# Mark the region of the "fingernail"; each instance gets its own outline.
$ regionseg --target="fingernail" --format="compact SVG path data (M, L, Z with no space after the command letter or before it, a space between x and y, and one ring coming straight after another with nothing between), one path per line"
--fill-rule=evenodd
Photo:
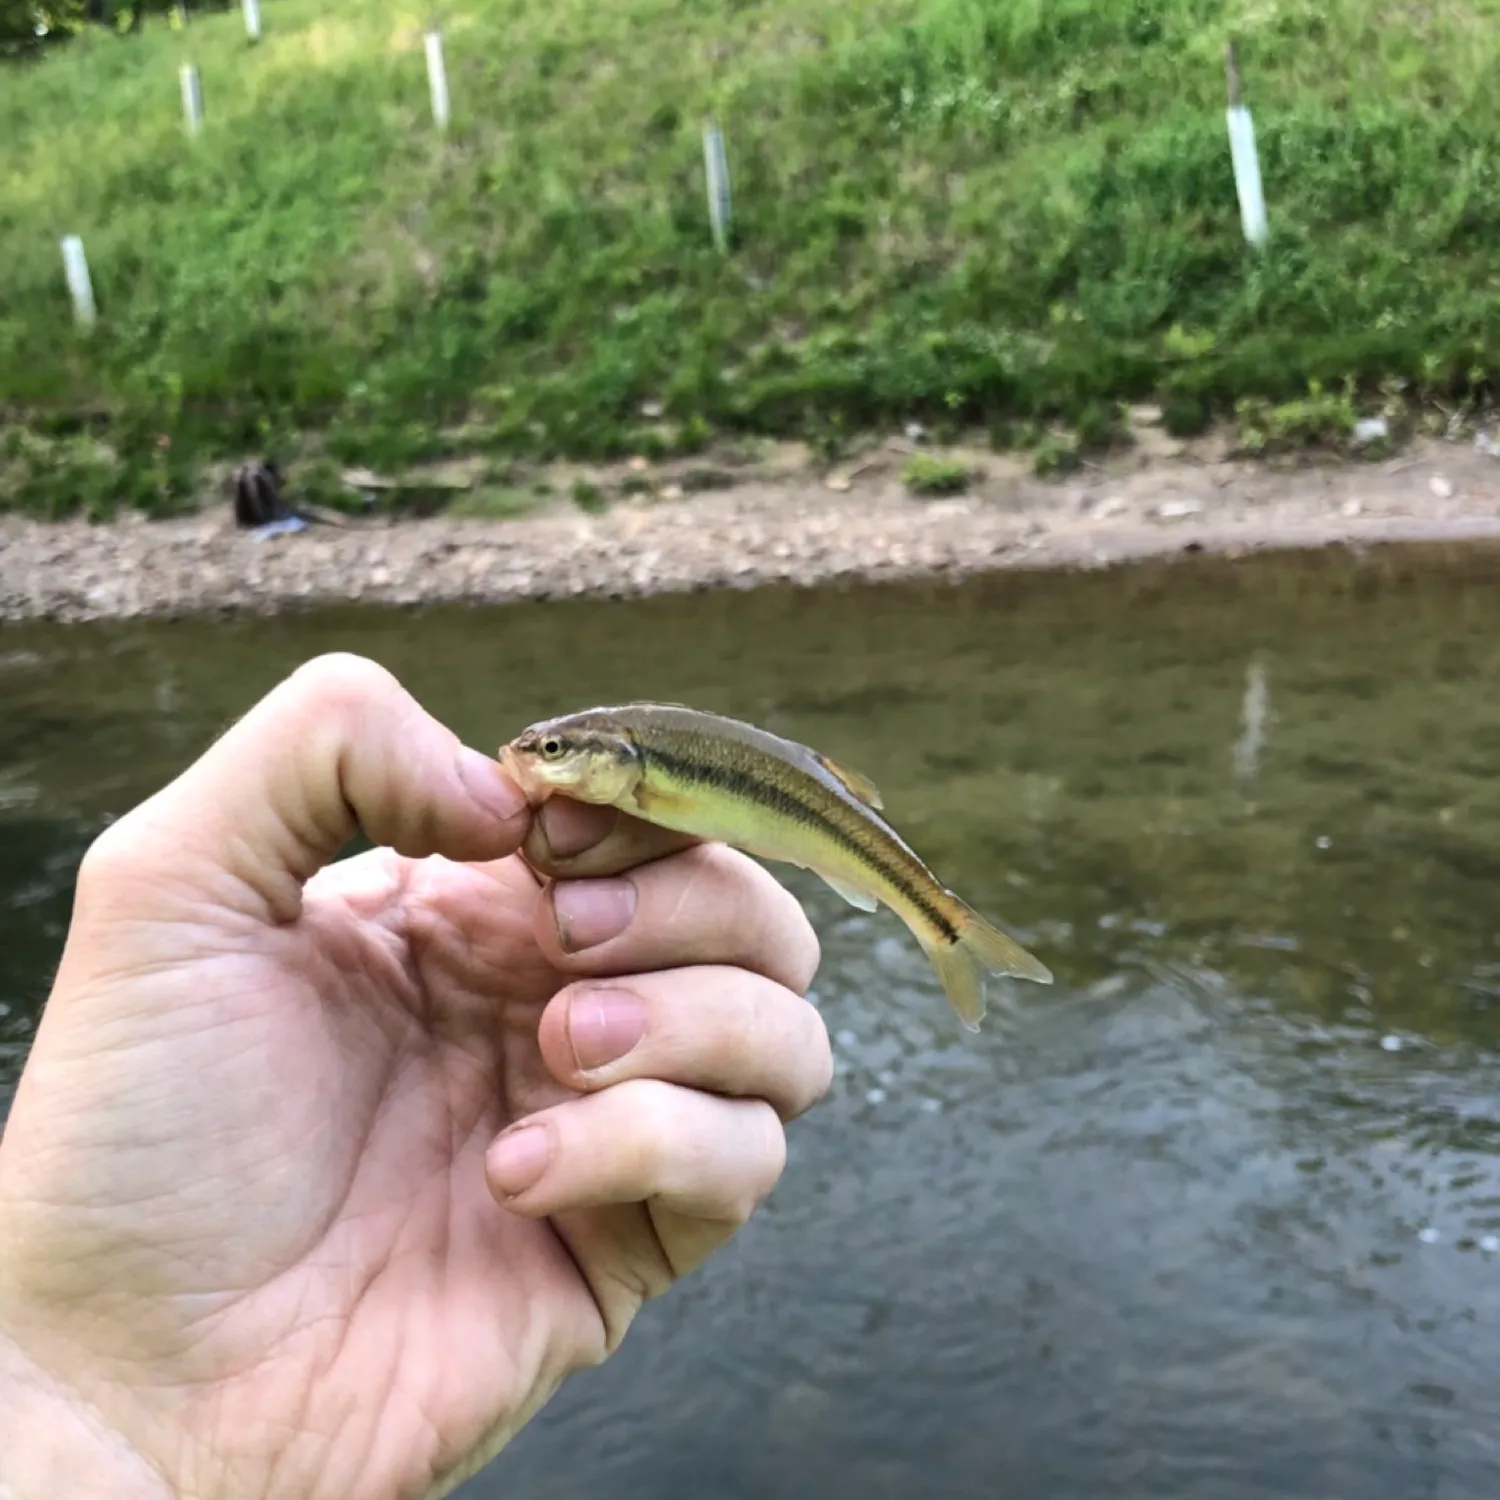
M516 1197L531 1187L541 1178L549 1163L552 1152L551 1134L543 1125L523 1124L502 1135L491 1148L487 1162L488 1177L493 1188L503 1197Z
M475 802L501 820L510 821L527 809L527 797L495 761L465 746L460 752L458 766L460 779Z
M538 812L538 824L552 854L557 859L570 859L599 843L613 827L618 815L615 809L589 805L563 796L546 801Z
M565 952L572 953L597 945L619 935L630 924L636 909L636 888L630 879L619 877L562 881L554 887L553 904L559 942Z
M640 1042L646 1031L645 1006L633 995L624 991L591 988L576 994L570 1002L568 1017L568 1033L576 1064L580 1071L590 1072L625 1056Z

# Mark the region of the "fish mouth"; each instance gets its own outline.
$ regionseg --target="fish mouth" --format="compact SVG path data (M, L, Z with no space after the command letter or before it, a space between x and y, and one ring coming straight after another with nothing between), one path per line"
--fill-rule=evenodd
M554 789L544 778L537 774L535 766L517 753L512 744L507 744L500 748L498 759L502 768L520 788L532 804L538 806L548 798Z

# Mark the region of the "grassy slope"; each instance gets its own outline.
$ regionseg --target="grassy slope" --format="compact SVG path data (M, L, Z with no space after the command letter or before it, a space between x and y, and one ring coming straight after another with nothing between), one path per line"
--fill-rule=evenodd
M959 423L1078 414L1089 402L1177 392L1222 405L1243 394L1290 400L1318 382L1400 376L1444 390L1493 379L1500 351L1500 0L926 0L461 0L445 20L455 125L441 140L429 118L419 12L363 1L267 0L265 41L250 48L237 12L196 20L187 40L160 24L133 41L87 38L33 68L0 72L0 392L42 432L99 411L128 472L120 482L79 441L46 450L52 480L26 485L11 462L13 500L124 489L154 507L184 490L193 455L233 454L318 427L337 456L377 462L478 445L498 452L605 457L640 443L640 403L659 399L690 439L708 430L796 431L822 438L913 415ZM1236 34L1261 144L1275 243L1259 258L1244 248L1227 157L1222 54ZM710 109L726 124L739 240L728 260L714 253L706 227L699 128ZM56 239L85 235L103 319L90 340L73 336ZM190 45L203 70L209 127L192 146L183 137L176 69ZM0 458L44 452L14 426Z

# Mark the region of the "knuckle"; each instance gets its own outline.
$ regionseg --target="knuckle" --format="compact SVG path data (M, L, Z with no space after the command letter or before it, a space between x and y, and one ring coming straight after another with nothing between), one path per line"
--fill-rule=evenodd
M405 691L393 673L375 661L352 652L328 652L312 658L297 668L286 681L288 694L300 701L305 701L322 711L343 711L364 707L371 702L405 695Z
M781 1120L769 1105L753 1104L748 1107L752 1117L749 1127L755 1134L754 1148L747 1162L742 1190L735 1205L736 1216L741 1224L746 1222L774 1190L785 1169L787 1158L786 1136Z
M724 990L726 1002L717 1007L714 1047L732 1093L739 1093L751 1080L764 1075L768 1066L774 1067L781 1049L774 1017L777 1007L774 1000L767 997L768 980L744 970L725 970Z
M792 966L793 976L790 985L799 995L804 995L810 988L821 964L821 947L819 938L799 905L796 912L802 929L802 939L797 951L797 962Z
M805 1112L827 1093L833 1078L833 1056L826 1027L815 1007L790 990L777 986L768 994L766 981L743 975L745 981L735 986L736 1002L727 1007L719 1044L737 1093L759 1092L771 1103L780 1119L791 1119Z
M684 1095L678 1087L655 1079L636 1079L616 1086L628 1108L628 1137L632 1142L637 1169L643 1178L657 1178L666 1165L693 1145L693 1133L685 1117Z
M776 968L789 987L801 995L810 986L821 961L821 950L819 940L809 918L798 899L768 871L755 865L758 876L764 883L760 922L757 929L758 943L764 952L775 955Z
M75 879L77 897L82 902L91 900L96 893L116 887L121 880L129 878L139 863L134 847L135 842L131 820L127 818L112 823L95 836L81 859Z
M797 1110L800 1114L823 1099L831 1088L834 1077L834 1063L832 1047L826 1023L821 1015L811 1003L803 1001L804 1038L799 1049L805 1060L808 1078L807 1091Z
M815 930L797 898L766 868L737 849L721 844L706 844L688 853L688 877L676 908L683 911L692 902L713 913L718 932L735 934L736 951L730 956L749 966L772 975L801 994L811 983L822 957Z

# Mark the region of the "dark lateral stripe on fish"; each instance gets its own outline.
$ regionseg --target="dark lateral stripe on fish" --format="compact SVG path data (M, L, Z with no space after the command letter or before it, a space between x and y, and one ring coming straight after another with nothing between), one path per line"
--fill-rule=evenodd
M775 810L789 817L799 817L820 829L847 851L872 864L876 862L862 842L833 819L786 788L761 780L746 771L685 758L663 750L657 745L637 742L638 748L648 761L655 761L670 775L774 806ZM879 864L880 872L937 927L947 941L956 944L960 933L954 924L899 868Z

